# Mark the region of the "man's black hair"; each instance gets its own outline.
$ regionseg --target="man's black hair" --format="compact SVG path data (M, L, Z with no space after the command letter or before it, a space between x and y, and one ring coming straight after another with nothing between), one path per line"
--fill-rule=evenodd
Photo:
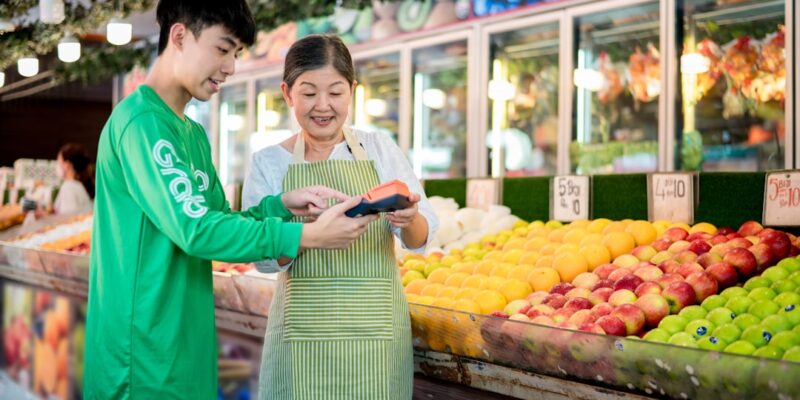
M197 38L203 29L216 25L221 25L238 39L246 46L252 45L255 41L256 29L253 17L246 0L160 0L157 7L156 16L160 29L158 55L162 54L167 45L169 38L169 32L172 26L177 23L184 23Z

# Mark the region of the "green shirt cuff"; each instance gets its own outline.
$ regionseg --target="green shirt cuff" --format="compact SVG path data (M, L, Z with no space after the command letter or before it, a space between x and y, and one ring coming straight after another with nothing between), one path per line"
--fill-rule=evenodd
M265 215L269 217L281 218L286 221L292 218L293 214L286 208L281 199L281 195L284 193L279 194L274 196L267 196L264 200Z
M299 251L302 229L302 223L284 223L280 225L280 242L279 255L292 258L296 258Z

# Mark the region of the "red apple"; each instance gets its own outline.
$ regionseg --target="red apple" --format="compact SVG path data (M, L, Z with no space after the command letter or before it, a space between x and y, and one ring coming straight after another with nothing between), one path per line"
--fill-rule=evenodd
M642 245L634 248L630 253L639 259L639 260L644 261L649 261L658 251L653 247L649 245Z
M701 240L705 241L709 240L712 236L711 234L705 232L699 231L698 232L694 232L689 234L684 240L689 241L690 243L697 240Z
M757 266L757 261L754 255L748 249L740 248L734 248L727 252L723 257L723 261L728 263L732 266L737 269L740 277L744 279L751 277L755 273Z
M737 238L739 238L744 237L736 232L734 232L732 233L726 234L725 236L730 240Z
M673 254L666 250L662 251L660 251L649 260L652 264L658 265L664 261L671 259L673 256Z
M668 240L672 242L675 242L680 240L684 240L689 234L687 231L682 228L678 227L673 227L666 230L663 236L663 238Z
M631 269L641 261L634 256L630 254L622 254L615 258L613 261L614 264L621 268Z
M614 292L609 298L608 303L615 307L624 304L631 304L635 302L637 298L634 292L630 290L626 289L622 289Z
M716 254L717 254L724 257L724 256L732 247L726 243L721 243L719 244L715 244L709 252Z
M676 273L680 266L682 264L674 260L670 259L663 262L658 265L658 268L662 270L665 274L674 273Z
M509 318L509 315L505 313L502 311L495 311L491 313L490 312L490 316L500 318Z
M775 231L769 234L762 237L762 242L770 246L770 248L778 260L781 260L789 256L791 245L791 241L787 235L783 232Z
M619 318L625 325L627 335L636 335L641 332L645 325L646 319L644 312L633 304L622 304L614 309L610 315Z
M692 274L692 273L704 271L703 267L699 264L695 262L688 262L681 264L681 265L676 272L685 278Z
M663 291L667 286L673 282L682 281L684 280L684 277L677 273L666 273L655 281L661 286L663 293Z
M651 328L657 327L659 323L665 316L669 315L669 304L665 298L658 294L646 294L638 299L634 304L637 307L643 311L645 316L647 326Z
M757 266L756 271L762 271L773 265L777 262L776 258L772 250L768 244L760 242L751 246L747 249L755 256Z
M594 322L598 318L588 309L582 309L575 312L568 320L570 322L576 325L576 326L580 326L586 323Z
M708 252L701 255L697 258L696 262L705 268L715 263L722 261L722 256L718 254Z
M591 295L588 298L594 305L602 303L607 302L609 298L614 291L614 289L610 287L602 287L604 288L599 288L593 291Z
M550 316L554 322L558 323L563 322L568 320L571 315L575 312L575 310L563 308L559 309L558 309L554 312Z
M532 307L528 310L526 314L529 318L533 319L539 316L548 316L552 315L555 311L552 307L542 304L537 304Z
M701 239L698 239L691 242L688 250L698 255L706 253L711 249L711 245L709 245L706 241Z
M594 322L589 322L579 326L579 330L581 331L599 334L606 334L606 332L598 325Z
M680 240L673 243L672 244L667 250L675 254L685 251L687 251L690 245L691 244L687 241L683 240Z
M756 235L764 229L762 225L758 222L750 220L746 222L741 225L737 232L742 236L747 236Z
M610 314L611 311L613 311L614 306L606 302L602 302L595 305L591 310L598 318L606 315Z
M577 297L571 299L567 301L563 307L564 308L573 310L573 312L580 310L587 310L593 308L593 303L586 298Z
M602 279L598 281L591 288L592 292L600 288L613 288L614 283L615 282L609 279Z
M653 281L657 279L665 273L657 267L653 266L645 266L634 270L634 274L640 278L645 281Z
M532 307L531 303L526 300L522 299L517 299L519 300L514 300L508 303L505 307L503 311L507 314L511 316L515 314L526 314L528 310Z
M627 289L633 292L639 284L641 284L644 280L638 276L634 274L630 274L624 276L615 282L614 287L615 291L623 289Z
M567 320L564 321L560 322L559 322L555 325L560 328L573 330L577 330L578 328L576 325L572 323ZM559 341L562 343L567 343L567 339L563 339ZM566 345L562 345L561 348L566 348ZM556 335L561 335L561 333L557 333Z
M619 267L611 263L607 263L599 266L593 271L596 275L597 274L600 279L607 279L611 272L612 272L618 269Z
M797 245L792 245L790 249L789 257L795 257L798 255L800 255L800 247L796 246Z
M632 270L631 270L624 268L620 268L610 273L609 277L608 275L608 279L613 281L615 282L625 276L630 275L632 274Z
M652 247L659 252L667 250L672 243L671 241L664 239L659 239L650 244Z
M646 281L641 284L636 288L635 292L636 296L640 298L646 294L660 294L662 291L662 287L657 283L653 281Z
M610 315L606 315L599 318L594 322L604 330L606 334L614 336L625 336L627 331L625 323L622 320L615 316Z
M591 289L596 282L600 280L600 278L597 274L590 272L583 272L575 277L572 282L573 286L577 288L582 288Z
M752 246L752 243L748 239L739 237L741 238L736 238L728 241L727 244L731 248L735 248L739 247L744 248L748 248Z
M549 293L545 291L537 291L530 294L526 297L526 301L527 300L533 305L541 304L542 300L549 295Z
M662 296L666 299L669 304L671 314L676 314L683 308L693 304L696 302L696 295L692 286L688 283L684 281L677 281L669 284L662 292Z
M541 304L547 305L555 309L560 309L568 300L563 294L553 293L547 296L542 300Z
M592 293L589 289L581 287L577 287L573 289L572 289L568 292L567 292L565 296L569 299L580 298L588 298L588 296Z
M706 268L705 272L712 276L717 282L720 290L733 286L737 283L739 277L736 269L726 262L720 261L722 262L714 263Z
M564 295L572 289L575 287L570 283L565 282L561 282L556 284L550 289L550 293L553 294L560 294Z
M698 256L695 252L688 250L687 250L677 253L672 259L682 264L685 263L690 262L694 262L698 257Z
M708 297L717 293L718 291L718 283L711 275L703 271L704 272L696 272L690 275L686 278L686 282L690 284L693 287L698 303L700 303Z
M756 234L756 236L757 236L763 240L776 232L776 230L772 228L765 228ZM742 235L745 236L749 236L747 235Z
M713 245L716 245L728 242L730 240L727 236L723 235L716 235L709 239L709 243Z
M500 327L500 339L503 344L510 346L516 347L520 345L523 333L527 327L526 325L519 322L529 322L529 318L523 314L516 314L511 316L508 320L504 321Z
M718 228L716 233L722 235L726 235L734 233L738 234L733 228L728 226Z
M555 321L554 321L548 316L541 315L531 319L530 322L536 324L548 326L555 326Z

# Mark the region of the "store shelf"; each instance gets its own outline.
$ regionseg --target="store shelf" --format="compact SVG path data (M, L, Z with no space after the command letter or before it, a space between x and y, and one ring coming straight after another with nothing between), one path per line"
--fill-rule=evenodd
M74 280L57 277L46 273L19 269L4 264L0 264L0 278L18 282L78 297L87 299L88 287L87 283Z

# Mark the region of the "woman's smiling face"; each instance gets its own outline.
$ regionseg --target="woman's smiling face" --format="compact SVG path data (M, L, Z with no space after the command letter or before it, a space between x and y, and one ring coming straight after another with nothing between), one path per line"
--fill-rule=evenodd
M325 67L304 72L296 80L290 89L286 83L282 83L281 87L285 100L289 106L293 107L295 116L301 128L313 138L331 138L339 133L348 116L349 108L351 103L355 82L351 85L332 65L326 65Z

